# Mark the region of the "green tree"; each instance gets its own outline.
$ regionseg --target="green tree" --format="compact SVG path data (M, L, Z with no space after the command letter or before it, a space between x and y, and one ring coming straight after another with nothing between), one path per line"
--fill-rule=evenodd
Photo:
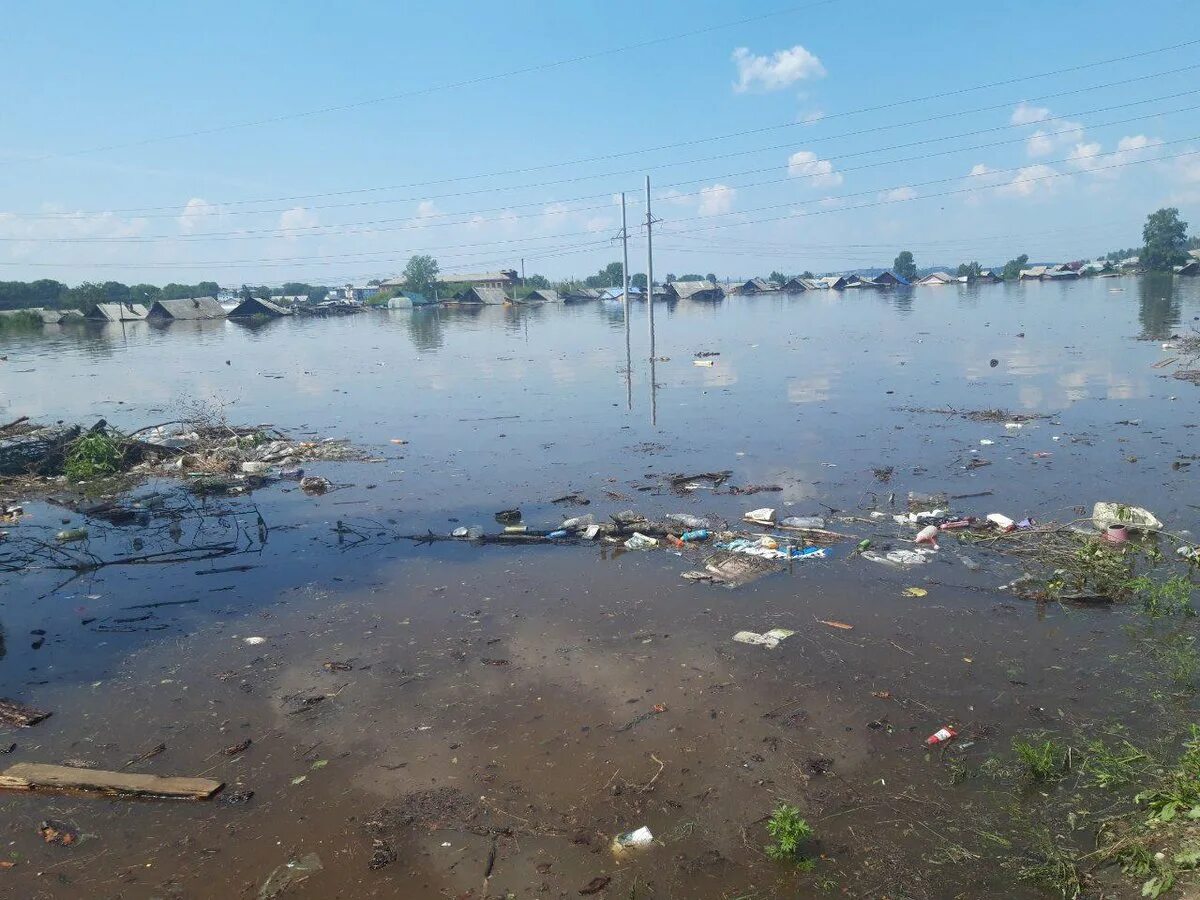
M1019 278L1021 270L1025 269L1029 261L1029 254L1020 254L1022 255L1008 261L1003 267L1002 276L1005 280L1015 280Z
M956 273L958 277L966 277L970 280L977 279L982 270L982 266L977 261L969 263L961 263L958 267Z
M636 273L632 275L630 280L632 288L636 288L645 291L647 284L647 277L645 273Z
M808 280L815 279L815 274L808 270L807 270L799 276L804 279Z
M1187 231L1187 223L1180 220L1178 208L1162 208L1148 216L1143 231L1144 246L1140 254L1140 263L1143 268L1152 271L1170 271L1171 267L1184 263L1187 259L1186 248L1188 244Z
M669 272L666 276L666 281L669 283L678 280L675 274Z
M403 272L404 283L407 290L420 293L427 293L431 292L439 274L439 267L435 258L430 255L413 255L409 260Z
M129 298L132 303L139 303L148 306L152 304L161 297L161 291L157 286L144 283L132 285L129 289Z
M900 252L893 262L893 273L906 280L912 281L917 276L917 269L912 252L907 250Z
M126 285L122 283L114 281L108 281L103 284L106 299L110 302L124 303L130 301L130 288Z
M538 290L549 289L551 285L549 279L542 275L538 274L529 275L525 280L525 286L534 290Z
M784 274L776 270L771 272L767 279L778 284L784 284L788 279Z
M717 276L712 273L708 273L704 279L715 284L717 281Z

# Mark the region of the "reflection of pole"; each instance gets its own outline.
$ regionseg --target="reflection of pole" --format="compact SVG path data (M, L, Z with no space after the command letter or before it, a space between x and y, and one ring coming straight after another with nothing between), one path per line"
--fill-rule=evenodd
M621 195L622 219L623 269L623 301L626 353L627 409L632 409L632 374L630 312L630 279L628 257L628 234L626 212L626 197L624 191Z
M650 177L646 175L646 203L647 209L646 216L647 238L647 302L649 330L649 352L651 361L655 356L655 335L654 324L653 291L654 278L653 273L652 228L653 222L651 208L650 185Z
M626 197L624 191L621 195L622 221L623 265L623 289L624 313L627 336L629 328L629 292L630 282L628 256L628 235L626 213Z
M650 375L651 397L651 425L656 427L657 423L657 406L656 399L657 395L656 374L656 360L652 353L650 360Z

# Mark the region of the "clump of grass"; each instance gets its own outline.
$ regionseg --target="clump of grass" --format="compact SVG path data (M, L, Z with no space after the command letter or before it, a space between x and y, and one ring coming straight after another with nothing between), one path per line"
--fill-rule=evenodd
M1200 820L1200 726L1191 725L1189 738L1184 742L1184 751L1177 766L1170 772L1165 782L1157 788L1141 792L1135 796L1134 801L1150 810L1146 824L1166 824L1181 818L1191 821Z
M116 438L104 432L93 432L79 438L71 446L67 454L64 466L64 474L73 481L81 481L113 474L119 471L123 458L122 446Z
M774 811L767 823L766 828L774 842L766 847L766 855L773 860L792 862L806 869L811 869L815 863L801 854L802 845L813 836L814 831L810 824L801 816L799 809L787 804L780 804Z
M1073 853L1057 845L1048 830L1044 828L1037 833L1037 843L1029 861L1018 869L1018 879L1023 882L1034 884L1051 891L1055 891L1066 900L1073 900L1082 894L1082 884L1080 874Z
M38 329L44 324L41 316L37 313L24 310L20 310L8 315L0 315L0 331L10 330L12 331Z
M1152 761L1148 755L1127 741L1111 747L1102 740L1095 740L1088 744L1081 769L1092 785L1109 790L1131 784L1139 773Z
M1191 601L1196 587L1188 578L1177 574L1160 583L1144 575L1130 581L1130 587L1134 594L1140 601L1144 612L1151 617L1178 616L1194 617L1197 613Z
M1059 780L1069 773L1073 765L1073 749L1049 738L1041 741L1017 739L1013 741L1012 748L1020 768L1025 777L1034 782L1046 782Z

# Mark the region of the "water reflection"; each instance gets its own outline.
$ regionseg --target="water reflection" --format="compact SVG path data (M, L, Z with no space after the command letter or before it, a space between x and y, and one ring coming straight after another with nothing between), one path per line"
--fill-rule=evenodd
M1138 282L1139 302L1138 318L1142 328L1141 336L1145 338L1158 339L1169 337L1181 321L1181 306L1177 293L1176 279L1171 273L1156 273L1143 276Z
M896 287L888 291L891 302L896 311L906 315L912 312L914 303L914 289L911 287Z
M436 307L416 307L409 311L401 311L406 317L406 324L410 339L416 349L420 352L436 351L442 348L444 344L443 327L440 308Z

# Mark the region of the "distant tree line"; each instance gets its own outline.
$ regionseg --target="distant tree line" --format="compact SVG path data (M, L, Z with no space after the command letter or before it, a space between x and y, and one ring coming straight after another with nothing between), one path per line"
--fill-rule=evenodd
M217 282L200 282L192 285L172 283L160 287L148 284L127 285L117 281L97 282L85 282L73 287L51 279L41 279L30 282L9 281L0 283L0 309L14 309L36 307L85 310L98 303L110 302L150 304L159 299L178 299L201 296L215 296L219 289Z

